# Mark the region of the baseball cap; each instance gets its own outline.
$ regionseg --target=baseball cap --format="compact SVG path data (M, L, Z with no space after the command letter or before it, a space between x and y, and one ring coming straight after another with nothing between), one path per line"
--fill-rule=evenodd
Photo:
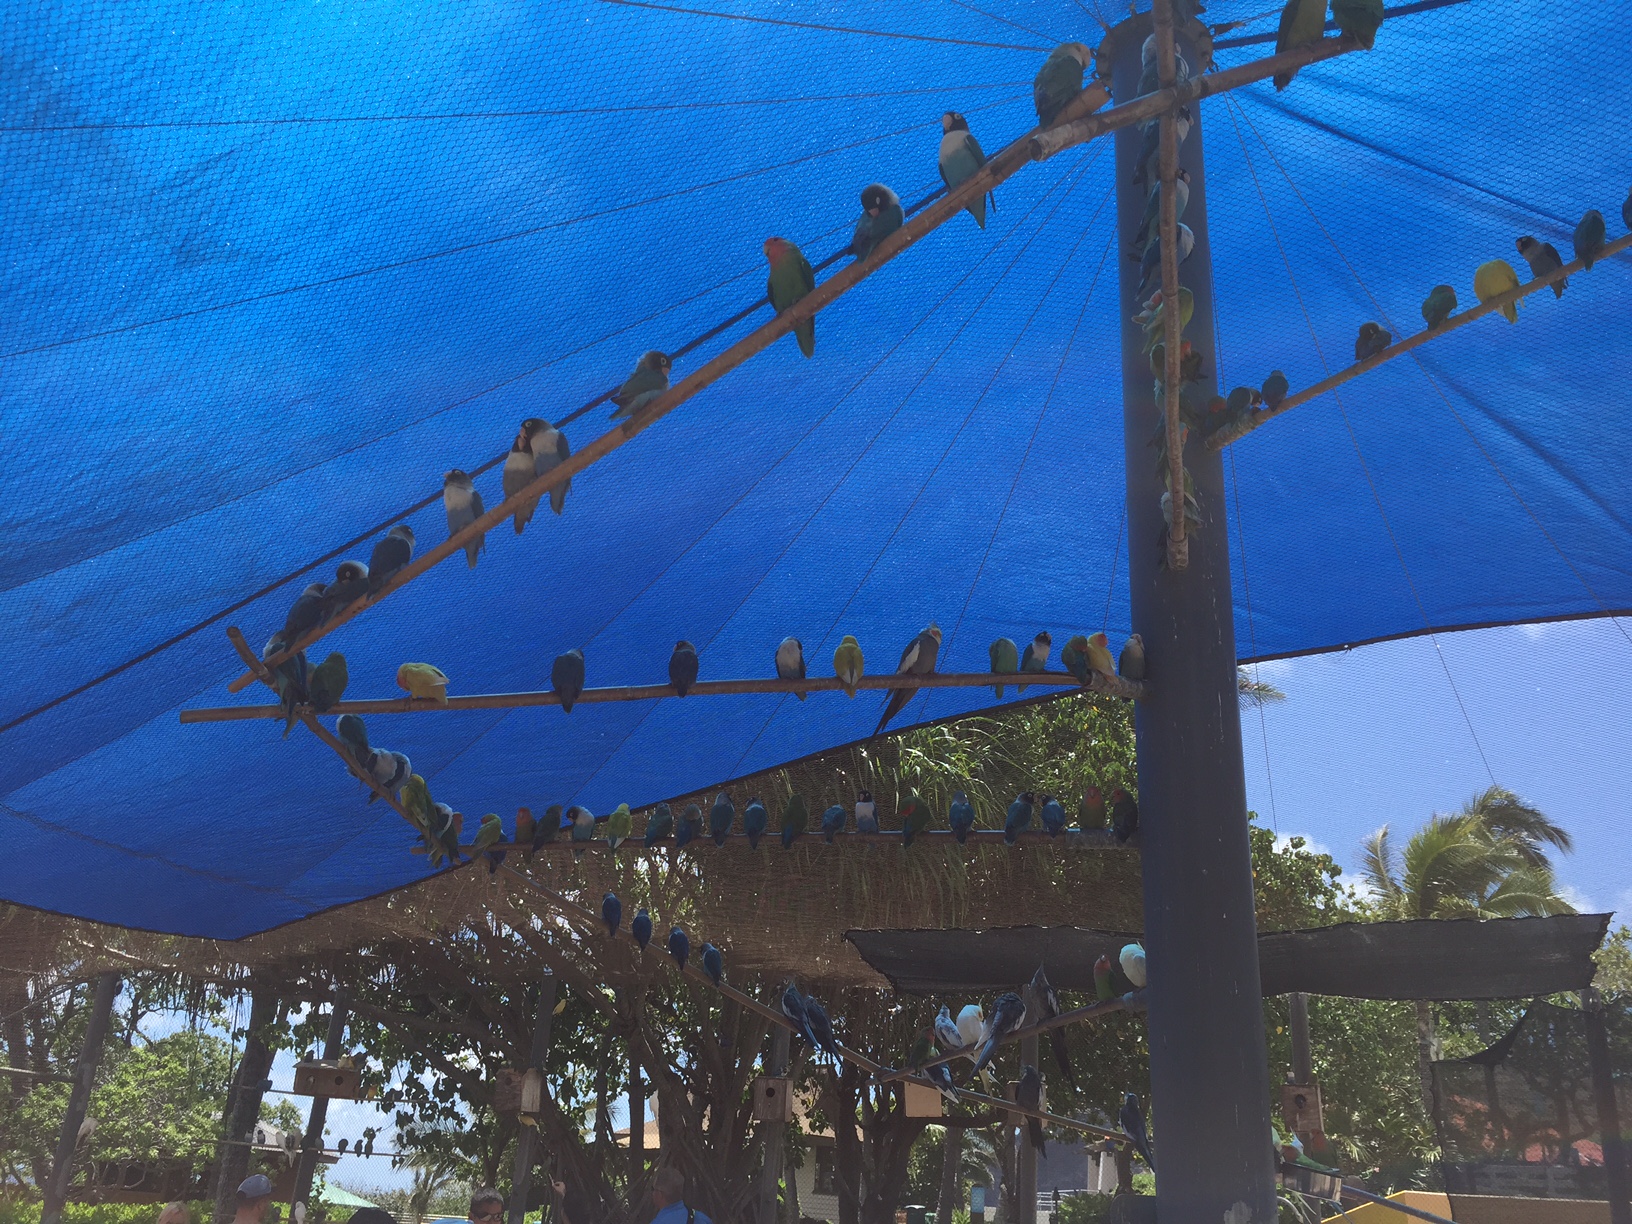
M269 1178L263 1174L254 1174L242 1181L237 1189L237 1197L241 1199L256 1199L270 1196L273 1192L273 1186Z

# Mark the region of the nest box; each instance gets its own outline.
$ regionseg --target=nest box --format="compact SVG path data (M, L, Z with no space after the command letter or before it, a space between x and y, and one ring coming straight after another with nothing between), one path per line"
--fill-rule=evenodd
M905 1095L905 1115L909 1118L939 1118L943 1116L943 1098L940 1091L927 1085L906 1081L904 1085Z
M329 1060L302 1060L295 1064L293 1094L325 1098L354 1100L360 1097L360 1072L356 1067Z
M1310 1135L1324 1135L1322 1103L1318 1084L1288 1084L1281 1085L1283 1119L1287 1128L1307 1143Z
M753 1081L753 1117L757 1120L771 1122L790 1122L793 1118L793 1104L790 1078L760 1076Z

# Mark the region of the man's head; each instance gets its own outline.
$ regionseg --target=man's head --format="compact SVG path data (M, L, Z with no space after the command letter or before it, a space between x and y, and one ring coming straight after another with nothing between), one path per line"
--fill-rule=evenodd
M161 1209L156 1224L187 1224L188 1216L187 1203L176 1201L168 1203Z
M655 1176L652 1192L652 1198L655 1205L659 1210L683 1200L685 1185L684 1175L677 1169L670 1167L665 1167L658 1170Z
M273 1185L265 1174L254 1174L244 1179L237 1188L235 1219L239 1221L259 1221L263 1219L273 1193Z
M474 1224L499 1224L505 1214L505 1205L503 1197L493 1188L479 1188L473 1192L470 1202L469 1219Z

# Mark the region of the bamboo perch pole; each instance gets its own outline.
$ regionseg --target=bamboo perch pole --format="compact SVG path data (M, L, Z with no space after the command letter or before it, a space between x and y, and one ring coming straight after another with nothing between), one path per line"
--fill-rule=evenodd
M925 676L887 675L860 677L856 688L871 690L1017 686L1017 682L1040 687L1079 687L1102 696L1137 700L1148 693L1147 683L1091 672L1086 685L1067 672L1046 672L1021 674L937 673ZM560 705L560 697L555 692L533 691L512 693L478 694L449 697L446 703L407 697L337 702L325 714L435 713L479 709L501 709ZM688 697L731 694L842 691L843 687L837 677L797 679L759 678L696 682L688 691ZM662 685L586 688L574 702L586 704L678 698L673 686ZM282 718L282 707L261 705L180 710L181 724Z
M969 1090L957 1088L959 1099L970 1101L1024 1117L1030 1117L1068 1129L1125 1144L1132 1142L1119 1131L1110 1130L1041 1110L1031 1108L1005 1098L1000 1098ZM899 1078L904 1081L936 1088L940 1087L926 1077L909 1074L885 1077L889 1079Z
M554 855L569 852L597 851L609 854L636 854L677 850L672 837L648 849L639 834L633 835L614 852L603 834L588 842L573 842L563 833L536 848L516 842L497 843L488 848L495 852ZM1119 842L1110 830L1065 830L1053 838L1045 830L1031 829L1017 834L1018 844L1029 846L1054 844L1070 850L1137 850L1136 845ZM875 844L902 844L901 830L882 830L876 833L847 831L835 835L834 845ZM922 842L944 848L955 843L956 835L948 829L922 831L914 836L914 846ZM1002 844L1007 835L999 829L976 829L967 834L968 842L978 847ZM703 833L687 846L686 852L706 852L724 848L715 846L711 835ZM825 837L817 831L809 831L794 844L813 847L827 847ZM729 833L726 845L738 845L747 842L746 833ZM780 833L769 830L762 838L765 843L779 842ZM459 847L467 857L474 857L477 852L472 844ZM415 847L413 853L424 853L424 847Z
M1218 450L1237 441L1269 420L1323 395L1346 382L1457 328L1464 326L1563 279L1584 272L1582 261L1575 260L1541 278L1535 278L1516 289L1448 318L1444 323L1393 343L1379 353L1354 364L1296 394L1289 396L1274 408L1257 410L1238 424L1221 428L1206 438L1206 446ZM1606 245L1595 258L1595 263L1632 248L1632 233Z
M265 663L273 669L297 649L304 649L464 547L466 543L498 525L634 437L700 391L794 329L900 253L1009 177L1028 161L1032 129L989 160L981 170L879 243L868 259L855 261L816 287L800 301L707 362L636 413L408 565L377 591L363 596L283 652L269 656ZM1097 81L1084 89L1062 112L1057 122L1067 122L1102 106L1110 94ZM229 691L238 692L254 681L248 672L228 683Z
M1171 521L1166 547L1169 570L1187 569L1189 552L1186 533L1183 448L1184 436L1180 413L1182 321L1179 305L1176 192L1178 162L1177 109L1164 111L1159 121L1159 231L1161 247L1160 263L1164 334L1163 393ZM1176 85L1176 54L1173 7L1169 0L1154 0L1153 13L1159 84L1164 91Z
M1098 115L1058 122L1047 130L1030 137L1031 159L1040 161L1122 127L1148 120L1187 104L1262 80L1282 71L1296 69L1362 49L1357 40L1345 35L1213 73L1199 74L1168 89L1160 89Z

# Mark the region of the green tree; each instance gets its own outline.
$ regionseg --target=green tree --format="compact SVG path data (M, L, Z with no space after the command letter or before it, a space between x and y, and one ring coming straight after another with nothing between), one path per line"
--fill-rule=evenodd
M1574 912L1559 894L1546 848L1567 852L1573 848L1568 832L1510 791L1493 785L1469 800L1457 813L1435 815L1397 852L1386 824L1362 843L1363 871L1374 894L1370 905L1376 917L1395 920L1520 917ZM1432 1004L1416 1002L1419 1085L1425 1112L1431 1112L1431 1063L1439 1054Z

